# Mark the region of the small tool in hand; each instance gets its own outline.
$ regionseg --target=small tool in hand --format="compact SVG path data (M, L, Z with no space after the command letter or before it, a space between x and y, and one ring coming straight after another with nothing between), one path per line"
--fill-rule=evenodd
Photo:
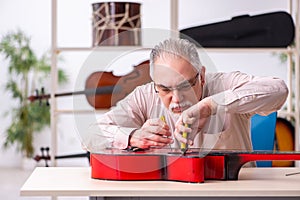
M188 140L187 143L181 143L181 151L183 155L185 154L188 148ZM187 132L183 132L182 135L185 139L188 139L188 133ZM185 123L185 127L188 127L188 125L189 124Z
M163 115L159 118L165 123L166 123L166 121L164 115Z

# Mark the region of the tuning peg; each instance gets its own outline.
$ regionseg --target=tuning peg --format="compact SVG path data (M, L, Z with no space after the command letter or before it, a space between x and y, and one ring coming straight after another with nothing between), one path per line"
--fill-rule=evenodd
M36 95L38 98L40 107L42 104L42 99L40 95L39 97L39 92L36 88Z
M41 87L41 98L40 99L42 100L45 94L45 92L44 87ZM41 102L41 101L40 100L40 102Z
M44 147L42 147L40 148L42 157L44 157L44 149L45 151Z
M39 92L38 89L35 89L36 96L39 96Z
M38 162L43 159L46 160L47 159L44 155L44 149L45 151L44 147L42 147L40 148L41 154L42 155L36 155L33 159Z
M45 96L46 97L45 92L45 90L43 86L41 89L41 97L43 100ZM46 105L46 106L50 106L50 104L48 98L46 98Z
M49 158L50 158L49 151L50 148L49 147L45 147L46 153L46 157ZM48 163L48 159L46 159L45 162L46 167L49 167Z

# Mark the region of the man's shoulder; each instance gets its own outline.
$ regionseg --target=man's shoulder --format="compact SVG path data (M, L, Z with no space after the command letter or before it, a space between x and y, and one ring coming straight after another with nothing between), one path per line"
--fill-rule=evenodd
M141 95L154 95L152 94L156 93L154 87L154 83L152 82L147 83L142 85L137 86L134 90L133 93Z
M137 86L129 96L131 96L128 98L132 98L137 102L144 102L141 104L144 104L145 102L149 102L146 104L153 105L151 104L159 99L159 98L155 91L154 87L154 83L152 82Z
M146 83L142 85L138 85L136 88L136 90L151 91L154 89L154 83L152 82L148 82L150 83Z
M238 79L239 81L239 78L242 73L238 71L233 71L231 72L223 72L207 73L205 77L205 82L206 82L205 86L205 90L210 91L210 94L217 93L225 90L231 87L232 87L233 83L234 85Z
M206 83L214 82L217 81L221 81L219 80L223 79L225 73L223 72L209 72L211 73L206 73L205 75L205 79Z
M230 72L210 72L205 74L206 78L213 79L223 78L234 76L238 74L242 74L241 73L240 71L232 71Z

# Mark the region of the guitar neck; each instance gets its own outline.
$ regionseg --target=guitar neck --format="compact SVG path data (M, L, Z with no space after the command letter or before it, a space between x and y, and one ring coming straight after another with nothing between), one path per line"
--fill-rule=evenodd
M244 152L238 153L230 153L225 155L225 165L227 169L227 178L225 179L232 180L237 180L238 178L239 171L242 166L248 162L255 161L271 161L275 160L288 161L300 160L300 152L282 152L258 151L259 152L253 151L255 152L243 153Z

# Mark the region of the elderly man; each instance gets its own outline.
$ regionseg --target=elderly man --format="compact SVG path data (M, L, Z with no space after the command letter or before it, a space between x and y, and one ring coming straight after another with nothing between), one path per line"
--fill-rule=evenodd
M150 57L150 75L153 82L138 87L130 94L118 103L116 107L102 116L97 122L98 132L94 134L87 148L91 150L99 148L101 140L101 146L123 149L130 147L148 148L153 147L163 147L180 148L180 144L187 144L191 147L195 147L215 149L229 149L248 150L252 149L250 133L250 119L252 115L257 114L266 115L280 109L286 100L288 93L287 87L283 80L273 77L259 77L242 73L237 71L229 73L206 73L205 68L201 63L195 45L184 39L169 39L160 43L152 49Z

